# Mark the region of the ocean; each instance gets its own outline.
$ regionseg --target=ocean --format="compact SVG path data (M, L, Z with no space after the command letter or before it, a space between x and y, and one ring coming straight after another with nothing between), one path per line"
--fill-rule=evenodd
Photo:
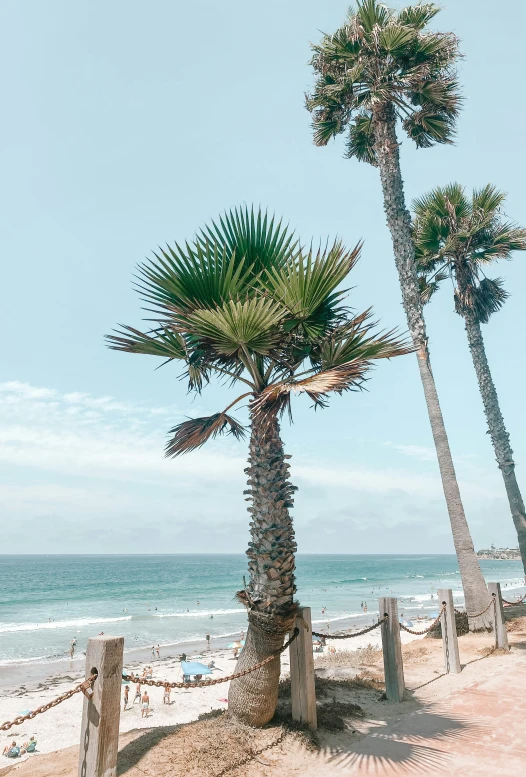
M224 647L246 628L246 613L233 596L243 585L243 575L247 574L245 555L170 555L0 556L0 666L67 661L70 640L76 637L80 654L84 650L88 637L102 633L125 636L125 652L158 645L206 647L205 635L210 634L212 647ZM297 598L303 605L311 607L313 623L320 627L334 630L371 623L378 613L377 597L393 595L401 599L400 610L408 615L429 614L437 610L436 588L452 588L458 605L463 601L457 562L454 555L299 555L297 559ZM521 561L487 561L480 561L486 580L501 582L509 597L525 591Z

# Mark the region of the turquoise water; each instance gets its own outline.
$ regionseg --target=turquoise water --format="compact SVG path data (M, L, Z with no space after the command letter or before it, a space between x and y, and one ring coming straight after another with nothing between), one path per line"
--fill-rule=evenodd
M211 634L212 645L223 646L246 628L246 612L234 599L235 592L242 588L247 559L242 555L166 555L120 556L0 556L0 665L65 659L71 638L76 637L81 651L88 637L102 632L125 636L125 651L149 646L203 642L206 634ZM440 587L453 588L458 604L463 601L458 566L454 555L302 555L297 558L298 600L312 609L313 623L335 630L345 625L369 623L378 611L377 598L386 594L402 598L401 611L429 613L437 609L436 590ZM524 590L521 562L517 561L481 561L486 580L501 581L512 597ZM367 615L362 612L361 602L367 602Z

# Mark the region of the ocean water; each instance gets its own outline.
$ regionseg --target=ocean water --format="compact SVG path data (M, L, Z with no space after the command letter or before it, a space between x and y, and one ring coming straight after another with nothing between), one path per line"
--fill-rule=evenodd
M41 663L66 659L71 639L77 637L79 653L84 650L87 638L100 633L125 635L125 651L157 645L205 644L205 635L210 633L212 646L222 647L237 637L246 626L246 612L235 600L234 595L242 586L247 564L245 555L34 556L0 556L0 666L30 662ZM429 613L437 610L436 590L441 587L452 588L459 605L463 600L456 556L449 555L300 555L297 559L298 601L312 608L312 620L317 626L334 630L351 625L369 624L378 612L377 597L391 595L401 598L400 611L408 614ZM480 561L486 580L500 581L508 595L513 597L526 590L520 561ZM368 604L366 614L361 610L364 602Z

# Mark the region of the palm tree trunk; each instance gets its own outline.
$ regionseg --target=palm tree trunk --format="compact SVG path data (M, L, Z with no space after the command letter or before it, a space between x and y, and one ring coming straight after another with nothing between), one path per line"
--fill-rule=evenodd
M430 362L425 325L414 260L414 246L411 233L411 220L405 202L400 166L395 114L392 105L384 105L375 109L374 118L375 150L381 179L386 217L391 234L396 264L409 331L417 351L417 358L441 475L464 592L467 612L479 612L486 606L488 599L487 589L474 548L462 503L455 471ZM479 628L487 622L471 620L471 628Z
M502 474L517 535L524 571L526 576L526 513L521 493L516 479L513 452L510 445L509 437L500 408L497 394L487 359L480 324L474 317L467 314L465 318L465 327L481 394L489 432L492 442L497 462Z
M252 417L251 437L249 449L249 466L245 471L248 476L248 499L253 504L248 509L252 517L250 528L251 539L247 553L250 580L244 591L239 592L238 597L249 608L248 617L249 623L245 646L236 667L236 672L247 669L271 655L283 645L285 635L292 629L296 608L294 596L296 590L294 573L296 544L289 508L293 506L293 494L296 489L289 481L289 467L280 436L279 424L275 416L263 419ZM229 713L251 726L263 726L273 717L277 702L280 662L277 658L254 672L232 681L229 692Z

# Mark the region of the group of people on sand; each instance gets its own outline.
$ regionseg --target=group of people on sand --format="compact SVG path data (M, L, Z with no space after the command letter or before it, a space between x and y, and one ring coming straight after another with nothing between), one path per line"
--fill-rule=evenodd
M10 745L6 745L3 751L3 755L9 758L15 758L35 751L37 742L34 736L32 736L29 741L25 742L19 747L14 739Z
M137 683L135 687L135 693L132 705L129 705L129 685L126 685L124 689L123 710L126 711L128 706L132 706L138 701L141 708L141 718L149 717L150 707L150 699L148 689L141 690L141 684ZM163 704L171 705L171 688L169 684L166 684L163 689Z

